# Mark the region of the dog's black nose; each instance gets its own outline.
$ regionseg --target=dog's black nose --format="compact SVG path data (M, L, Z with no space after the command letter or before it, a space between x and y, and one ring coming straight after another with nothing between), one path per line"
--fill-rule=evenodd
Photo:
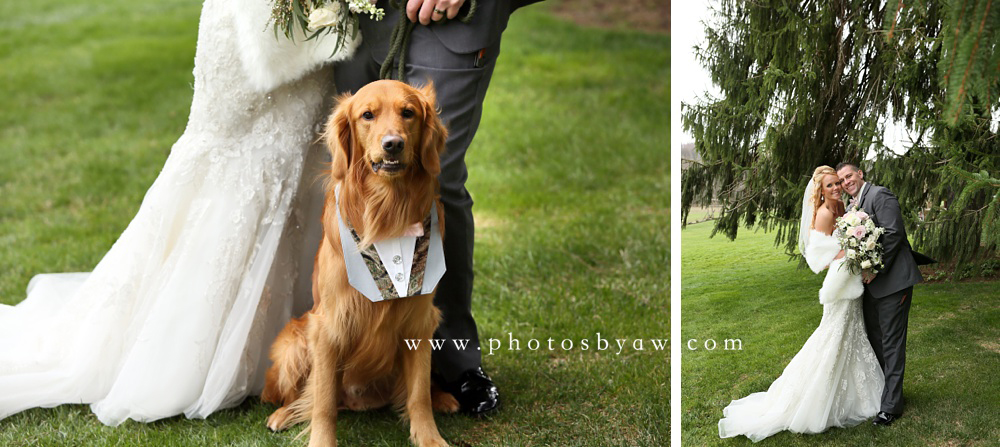
M391 155L396 155L402 152L404 147L404 139L400 136L391 135L383 137L382 142L382 146L385 152Z

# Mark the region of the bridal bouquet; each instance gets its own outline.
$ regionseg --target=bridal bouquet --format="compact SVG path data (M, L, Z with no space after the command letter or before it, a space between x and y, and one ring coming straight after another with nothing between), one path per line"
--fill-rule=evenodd
M358 29L357 14L367 14L372 20L381 20L384 16L384 9L375 7L375 0L273 0L271 18L276 34L280 31L288 38L292 38L296 25L301 28L310 40L320 35L334 33L337 37L335 52L339 51L348 40L357 37Z
M883 247L878 242L878 238L885 232L884 228L876 226L869 215L856 207L853 207L842 216L836 219L835 234L845 254L845 259L840 268L847 268L854 274L860 274L862 270L867 270L874 274L878 273L883 266Z

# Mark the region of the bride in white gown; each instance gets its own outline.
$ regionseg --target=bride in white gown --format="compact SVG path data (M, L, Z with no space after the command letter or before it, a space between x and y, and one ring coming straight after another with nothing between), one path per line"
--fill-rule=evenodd
M31 279L26 299L14 307L0 305L0 419L31 407L50 407L66 403L89 403L101 422L114 426L128 419L148 421L180 414L203 418L217 409L233 406L262 388L270 342L291 315L300 234L296 195L301 186L314 183L302 170L316 138L315 125L322 120L330 82L329 72L315 71L321 64L349 56L359 41L350 41L334 55L336 35L304 42L275 37L268 24L272 6L268 0L206 0L202 10L194 69L194 93L188 124L129 226L91 273L43 274Z
M864 292L861 277L839 267L843 259L837 239L832 235L835 219L844 213L839 179L833 167L821 166L816 169L804 195L799 247L811 269L817 273L829 267L818 296L823 308L823 315L819 326L766 392L759 392L731 402L724 410L724 417L718 424L720 437L725 438L743 435L756 442L784 430L800 433L820 433L831 427L852 426L874 416L878 413L884 380L882 371L866 336L860 298Z

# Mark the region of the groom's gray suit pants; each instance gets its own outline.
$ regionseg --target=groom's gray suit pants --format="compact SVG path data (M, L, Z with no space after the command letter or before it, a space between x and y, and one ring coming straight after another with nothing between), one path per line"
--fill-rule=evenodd
M903 410L902 387L905 365L905 355L908 315L911 304L913 287L909 287L881 298L875 298L866 286L863 298L863 312L868 339L883 370L885 378L885 384L882 395L880 411L901 416Z
M442 313L442 321L434 337L445 340L444 349L432 351L433 368L447 381L453 381L464 372L481 366L480 345L476 323L471 313L471 300L473 285L474 222L472 212L473 201L465 186L467 175L465 156L480 122L482 106L500 48L500 37L481 52L461 54L449 50L429 28L417 24L412 31L405 67L406 82L418 86L430 81L434 83L441 117L449 132L446 151L441 159L441 200L445 213L444 251L447 272L439 282L434 302ZM365 85L379 79L380 66L386 56L391 28L397 21L398 11L387 7L385 19L380 22L362 21L363 40L353 59L333 65L337 93L355 92ZM320 237L314 234L307 236L306 249L312 250ZM461 349L453 340L467 340L467 345ZM319 219L315 204L312 213L307 219ZM308 274L304 268L299 274Z

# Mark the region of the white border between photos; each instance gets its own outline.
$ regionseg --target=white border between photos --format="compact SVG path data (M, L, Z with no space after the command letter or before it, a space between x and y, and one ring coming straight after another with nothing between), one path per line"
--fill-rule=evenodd
M681 196L681 164L680 133L671 132L670 151L670 218L669 222L670 230L670 336L671 340L670 369L670 446L681 447L681 360L682 355L681 338L681 238L680 226L681 216L680 210ZM673 94L673 88L680 79L671 61L679 49L671 37L671 53L670 113L671 127L675 129L674 122L680 120L680 96Z

